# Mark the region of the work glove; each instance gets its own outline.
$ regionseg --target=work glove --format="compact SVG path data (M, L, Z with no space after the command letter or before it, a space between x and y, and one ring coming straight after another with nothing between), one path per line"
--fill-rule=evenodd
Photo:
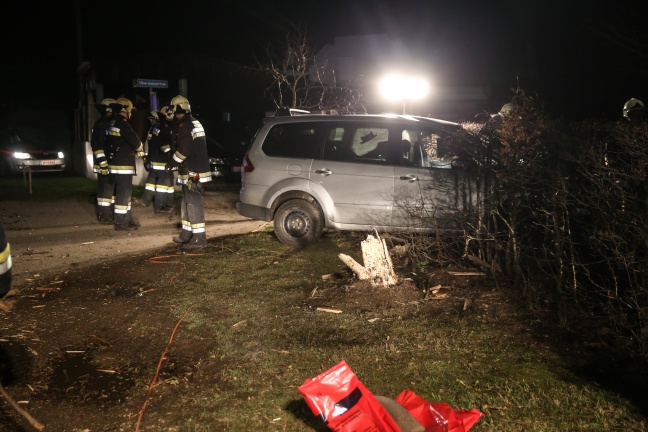
M187 182L186 186L189 191L196 192L202 194L204 191L204 187L201 181L195 181L194 179L190 178Z
M203 185L200 181L200 176L197 172L193 177L188 178L187 183L187 189L194 192L203 193L204 189Z
M145 153L144 151L140 151L136 153L136 156L143 158L147 155Z
M110 173L107 161L106 160L102 160L99 164L99 170L101 175L107 175Z

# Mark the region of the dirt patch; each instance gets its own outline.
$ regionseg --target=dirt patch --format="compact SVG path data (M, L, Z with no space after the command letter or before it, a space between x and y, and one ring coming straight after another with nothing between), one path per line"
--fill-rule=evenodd
M137 231L115 231L113 225L103 225L96 222L94 197L89 197L85 200L71 199L51 201L0 201L0 214L10 242L14 261L13 272L15 284L20 285L27 279L46 273L67 271L98 264L126 256L173 246L172 238L180 233L180 199L176 199L174 212L154 214L152 207L132 207L133 216L142 224ZM235 204L239 197L240 183L213 182L206 191L204 197L207 238L250 232L265 224L241 216L236 212Z
M178 306L156 295L163 280L168 290L169 276L168 267L157 263L171 259L179 253L176 247L169 247L137 255L131 255L105 263L27 278L20 288L22 293L12 312L3 316L0 357L6 360L0 379L15 400L30 402L24 407L51 430L77 432L77 424L87 431L132 430L137 417L124 418L125 413L139 413L148 390L141 383L150 381L151 359L160 358L168 340ZM307 304L311 307L343 308L345 313L372 319L387 320L394 319L413 304L429 309L430 314L449 313L464 306L463 294L469 295L471 278L451 280L445 274L432 281L434 285L445 279L446 288L432 292L412 279L403 278L402 283L388 290L371 287L354 279L348 271L332 276L326 284L308 297ZM203 334L193 329L190 336L178 337L159 366L157 382L171 385L155 388L156 400L164 400L172 392L183 391L172 385L174 380L188 381L192 390L225 388L228 384L218 379L218 361L208 368L203 367L205 353L211 351L213 334ZM153 404L148 410L147 430L176 431L173 413L164 412L164 407ZM25 422L5 404L5 414L0 420L0 430L12 432L26 431ZM338 336L319 334L320 343L344 343ZM496 310L500 298L490 298L490 310ZM224 425L212 430L228 430ZM453 296L443 297L451 289Z

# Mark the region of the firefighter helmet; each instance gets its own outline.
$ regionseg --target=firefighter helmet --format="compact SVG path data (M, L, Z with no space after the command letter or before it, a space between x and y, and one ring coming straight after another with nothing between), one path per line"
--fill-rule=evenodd
M98 110L102 113L102 115L107 111L112 112L112 108L109 106L116 103L115 99L109 98L105 98L96 106Z
M158 121L160 120L159 113L159 111L155 110L151 111L150 110L150 114L148 118L149 120Z
M171 105L174 113L186 113L191 111L190 103L189 103L188 99L181 95L178 95L171 100Z
M122 108L120 112L124 112L129 113L133 110L135 110L133 104L129 99L125 98L120 98L116 100L116 103L122 106Z
M515 107L513 103L506 103L506 104L502 106L502 107L498 113L501 116L505 116L510 114L514 111Z
M645 107L644 103L640 100L636 98L631 98L631 99L627 101L624 105L623 110L623 116L627 118L628 117L630 112L632 111L645 109Z
M159 112L160 115L165 118L169 121L173 120L173 107L169 105L161 108Z

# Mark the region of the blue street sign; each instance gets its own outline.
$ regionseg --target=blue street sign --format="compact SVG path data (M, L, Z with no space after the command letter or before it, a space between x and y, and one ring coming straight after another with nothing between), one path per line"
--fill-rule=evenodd
M133 87L158 88L168 88L168 80L150 79L138 79L133 80Z

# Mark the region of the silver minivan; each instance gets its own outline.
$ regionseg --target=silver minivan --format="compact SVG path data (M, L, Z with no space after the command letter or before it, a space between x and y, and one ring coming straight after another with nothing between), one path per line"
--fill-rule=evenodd
M325 228L344 230L421 231L452 228L453 216L473 203L475 198L468 184L465 165L451 146L451 137L462 129L460 124L429 118L392 115L300 115L296 116L266 118L244 157L242 169L242 185L237 210L241 215L254 219L274 222L275 233L281 242L294 248L303 248L317 241Z

